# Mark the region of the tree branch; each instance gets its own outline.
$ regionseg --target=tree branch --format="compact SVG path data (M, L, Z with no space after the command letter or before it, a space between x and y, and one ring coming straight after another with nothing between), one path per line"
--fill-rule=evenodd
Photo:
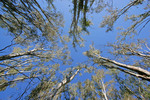
M83 53L85 55L89 57L93 57L91 58L95 59L93 58L101 60L99 61L101 62L97 61L99 62L95 62L104 66L106 66L110 68L115 68L120 70L131 75L141 78L145 80L150 81L150 72L146 70L139 67L134 66L121 63L118 62L114 60L111 60L107 58L103 57L98 54L93 53L89 51L87 51ZM131 70L132 71L134 72L132 72L128 71L120 68L118 67L120 67ZM135 72L137 73L134 73Z
M37 1L35 0L34 1L39 8L45 16L51 25L54 27L54 26L50 20L49 19L45 12L41 7Z
M38 76L34 76L30 77L22 77L24 78L21 77L10 81L6 82L0 84L0 88L3 87L5 87L13 83L13 82L20 81L27 79L38 78Z
M144 76L145 75L140 75L140 74L129 71L122 69L118 67L112 66L114 65L108 66L109 65L104 65L105 67L110 68L117 69L121 71L136 77L140 78L144 80L150 81L150 77Z
M117 62L113 60L110 60L110 59L99 56L97 57L95 55L95 57L111 63L121 67L124 68L137 72L138 74L143 76L144 75L148 76L149 77L150 76L150 72L146 70L139 67L137 67L130 65L125 64Z
M105 85L103 81L103 79L101 79L102 88L102 92L104 96L105 100L108 100L106 93Z
M0 56L0 61L9 59L22 56L27 55L34 55L34 52L38 50L39 49L33 49L33 50L22 53L9 54L7 55Z
M128 50L135 55L139 56L144 57L150 58L150 55L146 55L138 51L132 50L134 49L126 48Z
M74 78L78 73L80 71L80 69L77 69L77 71L73 75L64 79L59 84L57 84L57 86L55 88L52 89L51 93L49 94L49 97L47 98L47 100L53 100L53 98L55 98L55 96L57 96L57 95L63 86L65 86L68 83L73 80ZM54 100L55 100L55 99Z

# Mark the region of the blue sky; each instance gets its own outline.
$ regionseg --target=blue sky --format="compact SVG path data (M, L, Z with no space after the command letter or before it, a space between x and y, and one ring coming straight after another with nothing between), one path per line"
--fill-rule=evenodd
M81 62L88 60L86 59L88 58L81 54L84 53L82 52L89 50L89 45L91 45L93 41L95 48L103 51L105 55L103 56L108 57L107 51L107 47L103 47L108 43L112 43L116 41L116 37L118 32L115 28L122 25L126 27L130 25L131 25L131 21L130 23L126 23L125 24L124 19L122 16L115 24L114 30L111 32L106 33L106 28L101 28L99 27L104 15L107 14L106 11L103 11L99 14L95 13L91 14L88 15L88 18L93 21L93 25L88 28L90 32L90 35L84 36L83 36L86 41L85 43L85 47L81 48L77 47L77 51L75 51L74 47L73 49L71 44L69 44L69 48L71 51L71 55L74 60L73 64L77 65L79 63L83 63ZM73 17L70 11L72 8L72 4L69 2L72 0L56 0L54 3L55 7L56 5L57 10L61 12L62 13L64 17L65 25L63 29L63 33L66 34L68 34L71 22ZM0 49L10 44L12 39L8 34L7 30L0 28L0 34L1 32L0 41ZM125 6L129 0L114 0L113 5L114 3L114 7L120 7L118 8ZM12 93L14 89L11 89L0 93L0 99L4 100L8 99L8 95ZM150 27L145 27L145 29L143 31L144 34L140 34L141 37L145 37L145 36L150 34L148 34L150 31L147 29ZM141 10L138 9L140 9L139 7L136 11L135 9L130 12L131 14L134 13L141 13ZM91 75L88 76L88 74L84 74L81 78L82 81ZM39 4L44 5L44 3L42 2ZM10 52L11 49L6 50ZM4 54L5 53L0 53L0 55ZM19 89L18 91L20 91ZM17 91L16 92L17 94Z

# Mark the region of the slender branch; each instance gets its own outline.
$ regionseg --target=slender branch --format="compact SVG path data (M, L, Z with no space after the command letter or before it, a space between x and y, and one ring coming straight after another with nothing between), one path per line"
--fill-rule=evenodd
M21 77L10 81L6 82L0 84L0 88L3 87L7 86L13 83L14 82L21 81L27 79L38 78L38 76L34 76L30 77L22 77L24 78Z
M146 42L145 45L150 52L150 48L147 44Z
M124 48L128 50L135 55L139 55L138 56L150 58L150 55L146 55L138 51L133 50L133 49L128 48Z
M18 74L18 73L7 73L5 74L0 74L0 77L4 76L8 76ZM19 71L19 73L27 73L32 72L30 71Z
M5 48L0 49L0 51L2 51L16 44L16 43L12 44L11 44L4 47Z
M124 84L122 84L129 92L135 95L138 99L143 100L142 98L135 93L128 87Z
M50 20L49 19L45 12L41 7L36 0L34 0L34 1L42 12L45 16L51 25L54 27L54 26Z
M17 65L13 65L11 66L6 64L0 63L0 65L7 66L9 66L0 70L0 73L4 73L3 72L8 70L12 68L19 67L24 67L22 66L28 63L32 62L32 61L31 57L30 59L25 60L27 61L17 62ZM14 59L13 58L13 60L14 60Z
M149 77L142 75L129 71L122 69L118 67L116 67L112 65L110 66L111 65L107 66L109 65L104 65L105 67L110 68L117 69L123 72L131 75L142 79L145 80L150 81L150 77Z
M105 85L104 84L103 79L101 79L101 83L103 88L102 87L102 92L104 96L105 100L108 100L106 93Z
M145 58L150 58L150 52L146 51L148 50L143 50L146 52L138 51L136 50L131 47L126 47L126 44L125 46L115 45L107 45L113 47L115 49L123 50L124 51L128 51L126 52L120 53L123 55L130 55L128 56L132 55L131 56L133 55ZM146 47L149 51L150 49L146 43L145 44ZM136 47L136 49L141 49L142 50L140 47Z
M24 91L16 100L21 100L21 99L25 93L26 93L29 88L29 86L33 80L32 78L26 87Z
M113 60L110 60L110 59L99 56L97 57L98 56L94 56L100 59L104 60L111 63L121 67L124 68L129 69L138 73L141 75L143 75L143 74L149 77L150 76L150 72L146 70L139 67L137 67L130 65L125 64L117 62Z
M9 54L7 55L0 56L0 61L9 59L22 56L27 55L34 55L34 52L38 50L39 49L33 49L33 50L22 53Z
M77 69L77 70L73 75L69 77L64 79L58 84L57 85L55 88L53 88L48 98L46 99L49 100L53 100L54 97L55 99L56 94L58 94L61 89L61 88L74 79L74 78L78 73L80 70L81 69Z
M134 66L121 63L117 62L117 61L106 58L96 54L92 53L88 51L83 53L85 54L83 55L89 56L87 57L91 57L97 59L101 59L99 60L103 62L98 62L96 63L100 63L100 64L108 67L111 68L111 67L114 68L118 69L124 72L137 77L141 78L145 80L150 81L150 72L142 68ZM120 67L131 70L132 71L134 72L132 72L128 71L120 68L118 67Z
M130 3L123 8L118 12L119 16L118 14L118 18L125 13L133 6L137 3L138 3L138 0L134 0L134 1ZM119 13L120 13L120 14L119 15Z

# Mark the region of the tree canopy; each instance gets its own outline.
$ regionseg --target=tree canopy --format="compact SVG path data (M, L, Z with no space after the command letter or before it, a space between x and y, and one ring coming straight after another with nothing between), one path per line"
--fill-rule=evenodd
M62 0L60 1L50 0L0 0L0 25L1 29L0 52L0 99L33 100L95 100L150 100L150 43L149 37L150 15L150 0L129 0L125 1L105 0ZM92 34L96 34L93 39L99 42L92 42ZM103 34L107 34L101 42L100 38ZM64 8L67 9L66 12L61 10ZM65 5L65 7L60 5L61 3Z

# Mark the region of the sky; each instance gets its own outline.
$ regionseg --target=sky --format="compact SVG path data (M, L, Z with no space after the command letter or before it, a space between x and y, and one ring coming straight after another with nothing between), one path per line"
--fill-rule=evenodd
M96 13L90 14L88 15L89 19L91 19L93 23L93 25L88 28L90 32L90 35L84 36L83 36L86 41L85 43L85 47L81 48L77 47L77 50L74 49L71 44L69 44L69 48L71 51L71 55L74 60L73 64L76 64L81 63L87 60L87 57L84 56L83 53L84 52L88 50L89 50L89 44L90 46L93 42L95 48L103 51L105 55L103 56L108 57L109 55L106 50L109 48L103 46L107 44L108 43L112 43L116 41L116 37L118 32L119 31L115 29L116 27L122 25L126 27L133 23L124 23L124 18L120 18L115 24L114 30L111 32L106 33L106 28L101 28L99 27L104 15L108 13L106 11L102 11L102 12L98 14ZM72 0L56 0L54 3L54 4L56 7L56 9L62 13L64 17L65 25L63 29L63 33L66 34L68 34L70 26L72 19L73 16L72 15L70 12L70 9L74 8L72 7L73 5L69 2ZM0 41L0 49L10 44L12 39L8 34L7 30L0 28L0 34L1 32ZM14 89L9 89L9 90L2 92L0 92L0 100L8 100L8 95L12 93ZM113 7L122 7L126 5L128 0L114 0L113 5ZM90 79L90 75L88 76L88 74L84 74L84 75L80 77L82 81L88 78L89 77ZM148 27L146 27L143 31L143 33L147 33L149 32ZM129 12L132 14L134 12L139 13L142 11L137 9L138 10ZM42 2L38 1L40 2L40 5L44 5L44 2L40 1ZM148 34L141 34L141 36L146 37L144 36ZM0 53L0 55L6 54L4 52L2 53ZM9 51L10 51L10 49L6 50ZM78 80L77 78L75 81ZM149 24L148 26L150 26ZM20 91L19 89L18 91ZM15 93L17 93L16 91ZM7 55L7 52L6 53Z

